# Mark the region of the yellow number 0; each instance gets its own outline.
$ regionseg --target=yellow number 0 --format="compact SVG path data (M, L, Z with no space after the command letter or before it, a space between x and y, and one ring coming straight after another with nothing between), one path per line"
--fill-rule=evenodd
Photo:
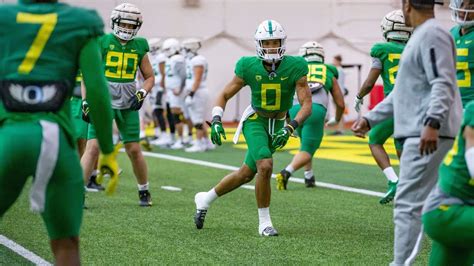
M457 70L461 70L464 71L464 79L460 80L459 78L457 82L458 86L459 87L471 87L471 73L470 71L468 62L463 62L457 61L456 66ZM469 51L466 47L461 49L457 49L457 55L458 57L463 56L467 57L469 55Z
M46 44L55 28L57 21L57 13L43 14L37 14L23 13L21 12L17 14L16 21L18 23L41 24L41 26L36 36L25 57L22 62L18 68L18 72L21 74L28 74L32 71Z
M398 70L398 65L389 69L389 80L391 85L395 84L395 74ZM390 62L394 62L394 60L399 60L401 56L401 54L390 54L388 55L388 59Z
M281 84L263 84L262 83L261 88L262 108L270 111L279 110L281 105ZM273 105L268 105L267 102L267 92L271 90L275 90L275 104Z

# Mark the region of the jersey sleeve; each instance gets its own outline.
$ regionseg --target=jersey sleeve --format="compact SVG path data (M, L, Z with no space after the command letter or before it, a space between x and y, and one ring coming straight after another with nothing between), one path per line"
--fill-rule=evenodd
M327 64L327 69L328 67L329 71L331 71L336 79L340 78L339 77L339 72L335 66L333 65Z
M157 55L156 58L156 63L158 64L165 63L166 61L166 56L162 53L161 53Z
M297 81L302 77L307 75L308 73L308 64L306 60L302 57L294 57L296 58L295 65L295 80Z
M141 43L142 48L144 51L144 53L146 53L150 51L149 45L147 40L144 38L140 39L142 40Z
M370 55L371 57L381 59L383 55L384 51L383 44L379 43L377 43L371 48Z
M236 64L234 73L235 73L236 76L242 79L244 79L244 72L245 66L244 68L245 61L245 57L241 57Z
M86 9L84 13L83 20L86 25L84 25L84 28L87 29L89 37L93 38L96 37L100 36L104 34L104 24L101 18L95 10L90 10Z
M199 55L192 58L191 62L191 66L193 67L198 66L205 66L207 62L205 58L203 56Z
M466 126L473 127L474 129L474 101L471 101L466 107L464 112L463 125Z

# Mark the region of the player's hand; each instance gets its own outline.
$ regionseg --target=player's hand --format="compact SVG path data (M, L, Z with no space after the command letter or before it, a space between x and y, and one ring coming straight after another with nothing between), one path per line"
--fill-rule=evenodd
M194 92L192 91L186 96L185 101L185 105L187 106L191 106L193 104L193 100Z
M365 138L365 136L370 129L370 126L367 120L367 119L362 117L358 120L352 125L351 130L353 131L354 135L361 138Z
M332 117L326 124L327 127L334 126L338 124L339 124L339 120L338 122L335 117Z
M424 128L421 135L419 147L420 153L420 155L428 155L435 152L437 150L438 136L439 133L438 130L431 127L427 125Z
M211 128L211 140L213 144L221 145L222 143L221 137L222 137L226 140L225 130L224 129L221 120L222 119L218 116L214 116L212 123L211 123L207 121L206 122Z
M88 123L90 123L89 110L90 112L89 106L87 102L88 101L83 100L81 106L82 116L82 120Z
M141 108L146 97L148 93L147 92L145 89L139 89L141 90L137 90L135 94L130 100L131 105L130 107L131 109L136 111L140 109Z
M110 176L110 179L107 184L105 191L107 195L112 195L116 190L118 183L119 174L118 176L119 166L116 159L118 153L120 149L123 145L120 143L115 145L113 153L106 154L100 154L99 156L98 165L99 169L99 173L97 177L97 183L102 184L105 175Z
M293 132L292 131L288 126L285 126L275 133L272 137L272 147L274 150L283 148L286 144L289 138Z
M364 99L358 96L356 96L355 101L355 108L356 112L360 112L361 108L361 105L362 107L364 101L362 100Z

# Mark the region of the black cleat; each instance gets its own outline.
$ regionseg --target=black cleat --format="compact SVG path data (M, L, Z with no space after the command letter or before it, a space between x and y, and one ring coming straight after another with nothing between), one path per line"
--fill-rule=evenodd
M139 206L143 207L147 207L152 206L151 194L150 194L148 190L142 190L144 191L139 191Z
M204 224L206 213L207 215L207 210L200 210L198 209L194 217L194 222L196 226L197 229L202 229Z
M287 188L288 181L291 175L289 172L284 169L281 172L276 175L277 187L278 190L286 190Z
M90 175L89 181L87 185L87 189L85 189L89 192L93 192L104 191L105 189L102 185L98 184L96 178L97 180L97 176L96 175L92 175L91 177Z
M278 236L278 231L277 233L276 229L271 226L266 227L261 233L261 236Z
M316 187L314 174L310 179L306 179L306 178L304 179L305 185L308 188Z

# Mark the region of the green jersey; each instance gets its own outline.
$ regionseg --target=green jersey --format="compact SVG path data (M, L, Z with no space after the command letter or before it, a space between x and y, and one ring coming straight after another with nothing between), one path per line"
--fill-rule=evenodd
M318 83L323 85L326 92L332 91L333 85L333 78L338 79L339 76L337 68L335 66L318 62L308 62L308 70L307 79L311 89L312 85L310 84L314 83Z
M22 91L14 97L18 105L38 105L48 100L42 91L51 88L39 87L42 82L59 83L67 85L55 87L56 95L60 92L67 96L71 96L78 69L78 59L81 50L89 40L103 34L103 22L95 11L70 6L60 3L46 3L34 5L0 5L1 18L0 23L0 81L8 81L27 84L22 88L18 88ZM25 121L46 120L58 123L69 135L72 141L73 131L70 119L70 101L65 100L59 105L59 109L53 112L39 111L13 111L0 100L0 122L7 120L21 120ZM0 87L4 91L5 87Z
M471 100L474 100L474 88L472 80L474 76L474 27L471 27L467 32L467 33L461 36L460 32L462 27L456 25L451 31L456 44L457 56L456 69L457 67L457 83L460 90L461 97L464 108Z
M302 57L292 56L284 56L276 70L276 76L270 76L268 72L263 65L262 60L257 57L253 56L251 57L242 57L237 63L235 69L235 75L243 79L246 85L250 86L251 92L251 104L254 109L266 112L281 111L287 111L292 107L293 97L295 93L296 82L308 73L308 68L307 63Z
M382 65L381 73L382 81L383 79L384 95L386 96L393 90L394 86L400 58L404 48L405 44L397 42L387 42L383 43L376 43L372 48L370 53L371 57L379 59Z
M148 43L146 39L140 37L136 37L124 44L123 45L113 33L102 36L99 43L101 50L105 71L105 76L108 81L120 83L129 83L135 81L137 70L138 70L142 60L149 50Z
M463 199L474 199L474 185L469 184L471 177L468 170L465 158L465 140L463 136L464 127L468 126L474 128L474 100L465 106L463 121L461 127L461 131L457 137L452 149L447 155L443 163L440 167L439 176L440 179L439 184L442 190L449 195Z

